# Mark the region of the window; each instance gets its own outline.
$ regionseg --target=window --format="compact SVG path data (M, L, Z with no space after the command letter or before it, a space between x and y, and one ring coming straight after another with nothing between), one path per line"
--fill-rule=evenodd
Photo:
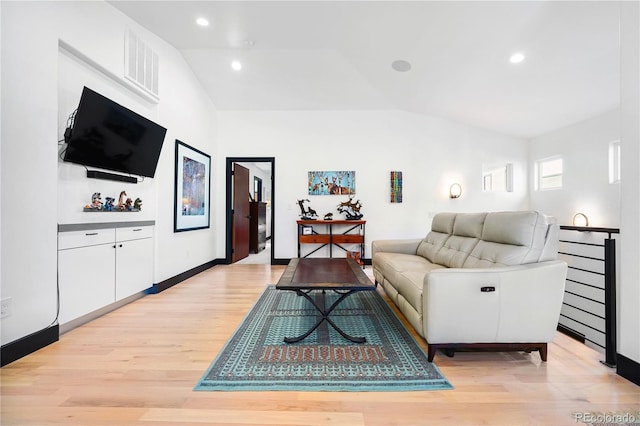
M614 141L609 144L609 184L619 183L621 178L621 151L620 140Z
M254 176L254 201L258 201L259 202L263 200L262 191L263 190L262 183L262 179L258 177Z
M563 182L563 159L560 157L554 157L536 161L536 190L542 190L561 189Z

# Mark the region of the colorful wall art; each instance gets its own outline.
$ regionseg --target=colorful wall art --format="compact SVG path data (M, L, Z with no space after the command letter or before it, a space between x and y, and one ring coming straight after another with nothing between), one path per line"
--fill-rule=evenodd
M308 171L308 195L348 195L355 194L355 171Z
M402 187L403 183L402 178L402 171L390 171L390 199L391 203L402 203Z

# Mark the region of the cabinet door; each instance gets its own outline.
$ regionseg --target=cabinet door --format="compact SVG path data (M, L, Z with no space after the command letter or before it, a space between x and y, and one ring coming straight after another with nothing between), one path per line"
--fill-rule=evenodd
M116 242L116 279L115 284L116 292L115 294L116 300L120 300L153 286L153 238L146 238L141 239L121 242Z
M60 304L59 323L63 324L115 302L114 276L115 260L114 243L105 244L62 250L58 251L58 267L60 294Z

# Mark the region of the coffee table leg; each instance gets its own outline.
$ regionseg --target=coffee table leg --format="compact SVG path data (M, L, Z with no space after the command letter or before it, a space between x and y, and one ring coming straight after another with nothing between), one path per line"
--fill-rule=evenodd
M340 297L333 303L329 309L325 309L325 290L322 291L322 306L319 306L307 292L296 290L297 294L304 297L311 302L311 303L322 316L310 330L300 336L292 338L284 337L284 343L295 343L304 339L320 326L323 321L327 321L341 336L355 343L362 343L366 342L366 337L355 337L348 334L338 327L328 316L343 300L351 294L356 292L356 290L348 291L344 293L339 293Z

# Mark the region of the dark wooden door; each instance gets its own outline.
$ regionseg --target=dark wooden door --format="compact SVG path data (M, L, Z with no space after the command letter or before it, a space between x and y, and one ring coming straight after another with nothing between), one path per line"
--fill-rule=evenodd
M249 169L234 163L233 184L233 213L232 264L248 256L249 254L250 230L249 189Z

